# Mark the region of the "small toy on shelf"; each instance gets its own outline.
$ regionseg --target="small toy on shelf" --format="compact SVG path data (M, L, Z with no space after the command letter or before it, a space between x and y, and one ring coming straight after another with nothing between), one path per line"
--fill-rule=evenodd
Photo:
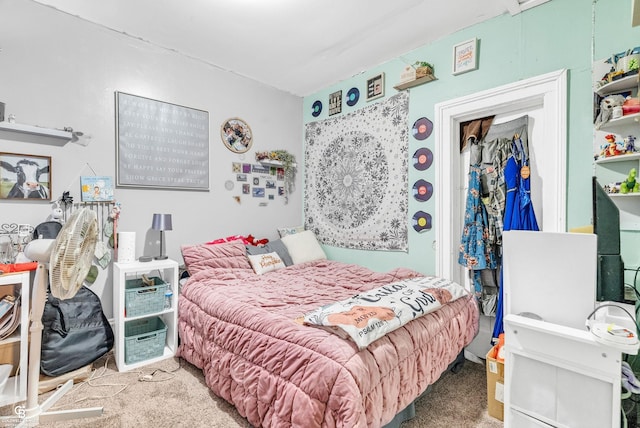
M64 213L61 207L60 206L60 201L56 201L52 203L52 210L50 214L47 218L46 220L49 221L53 221L58 222L62 224L64 224Z
M623 139L624 143L624 148L625 154L631 154L635 152L636 152L635 145L635 141L636 137L632 135L629 135Z
M607 184L603 186L605 192L611 194L615 194L620 193L620 182L612 182L614 183Z
M640 183L636 179L637 172L636 168L632 168L629 172L627 179L620 184L620 193L624 194L631 193L636 193L640 191Z
M625 101L625 96L618 94L610 95L602 99L600 103L600 111L595 121L595 128L599 129L612 118L613 110L617 107L622 107Z
M604 137L607 142L605 152L605 157L610 157L619 155L624 153L623 149L619 145L619 144L616 140L616 136L613 134L608 134Z

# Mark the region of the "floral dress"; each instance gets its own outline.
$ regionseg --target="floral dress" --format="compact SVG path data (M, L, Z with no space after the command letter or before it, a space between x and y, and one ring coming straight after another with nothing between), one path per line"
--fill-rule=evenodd
M469 171L469 183L464 220L464 224L459 251L458 263L466 267L472 272L472 277L476 298L480 301L482 294L481 271L485 269L496 269L497 265L496 256L492 245L488 244L489 229L486 209L481 200L481 185L480 181L481 169L479 162L479 146L475 143L471 148L471 163Z

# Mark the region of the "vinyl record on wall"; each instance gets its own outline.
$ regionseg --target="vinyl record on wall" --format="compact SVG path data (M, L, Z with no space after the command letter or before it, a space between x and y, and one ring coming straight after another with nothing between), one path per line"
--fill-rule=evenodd
M420 148L413 154L414 167L418 170L422 171L428 169L431 165L433 161L433 153L427 148Z
M320 115L322 111L322 102L318 100L317 100L313 103L312 108L312 116L316 117Z
M413 188L413 195L416 200L423 202L428 201L431 197L433 193L433 188L432 184L424 180L420 179L414 183Z
M432 222L431 215L422 211L419 211L414 214L413 219L413 228L418 232L422 232L426 230L430 230L432 226Z
M359 91L356 87L352 87L347 93L346 102L348 106L352 106L356 105L359 99Z
M412 132L414 137L418 140L424 140L430 136L433 129L433 125L431 121L425 117L422 117L415 122L412 128Z

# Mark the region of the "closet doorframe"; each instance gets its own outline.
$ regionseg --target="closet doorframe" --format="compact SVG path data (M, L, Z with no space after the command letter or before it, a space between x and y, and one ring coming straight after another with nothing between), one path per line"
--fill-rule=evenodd
M434 156L438 189L436 193L436 274L464 284L466 269L457 263L459 246L466 199L462 197L466 176L461 165L461 156L459 148L460 135L459 128L462 122L493 115L508 115L514 112L525 112L529 109L542 109L542 133L531 143L535 148L536 153L543 157L537 160L546 167L540 171L540 179L545 185L539 222L542 230L550 232L566 232L566 154L567 72L565 68L557 71L436 104L435 115L436 152Z

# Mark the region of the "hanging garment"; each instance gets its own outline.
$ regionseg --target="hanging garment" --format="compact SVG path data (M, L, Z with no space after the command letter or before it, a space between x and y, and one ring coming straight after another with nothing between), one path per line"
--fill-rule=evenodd
M483 140L492 124L494 116L489 116L488 117L460 123L461 136L460 149L461 154L466 149L467 145Z
M512 154L512 138L514 134L526 132L527 126L527 116L506 122L492 125L481 143L483 148L481 164L482 168L481 179L483 198L487 211L489 224L489 242L497 246L501 246L503 226L507 195L507 187L505 177L505 169ZM525 145L525 150L529 149Z
M511 131L511 152L504 170L504 176L506 187L506 197L503 224L503 230L539 230L531 198L530 185L530 171L527 130L528 126L528 117L524 116L508 123L512 124ZM501 268L496 318L492 337L495 342L503 330L503 277Z
M496 269L497 263L493 247L485 242L488 235L488 224L486 210L480 198L480 176L481 170L479 166L481 154L481 148L478 144L474 144L470 147L471 153L469 176L469 185L467 197L463 229L459 254L458 263L470 269L476 297L480 302L482 298L482 291L481 270L488 269Z

